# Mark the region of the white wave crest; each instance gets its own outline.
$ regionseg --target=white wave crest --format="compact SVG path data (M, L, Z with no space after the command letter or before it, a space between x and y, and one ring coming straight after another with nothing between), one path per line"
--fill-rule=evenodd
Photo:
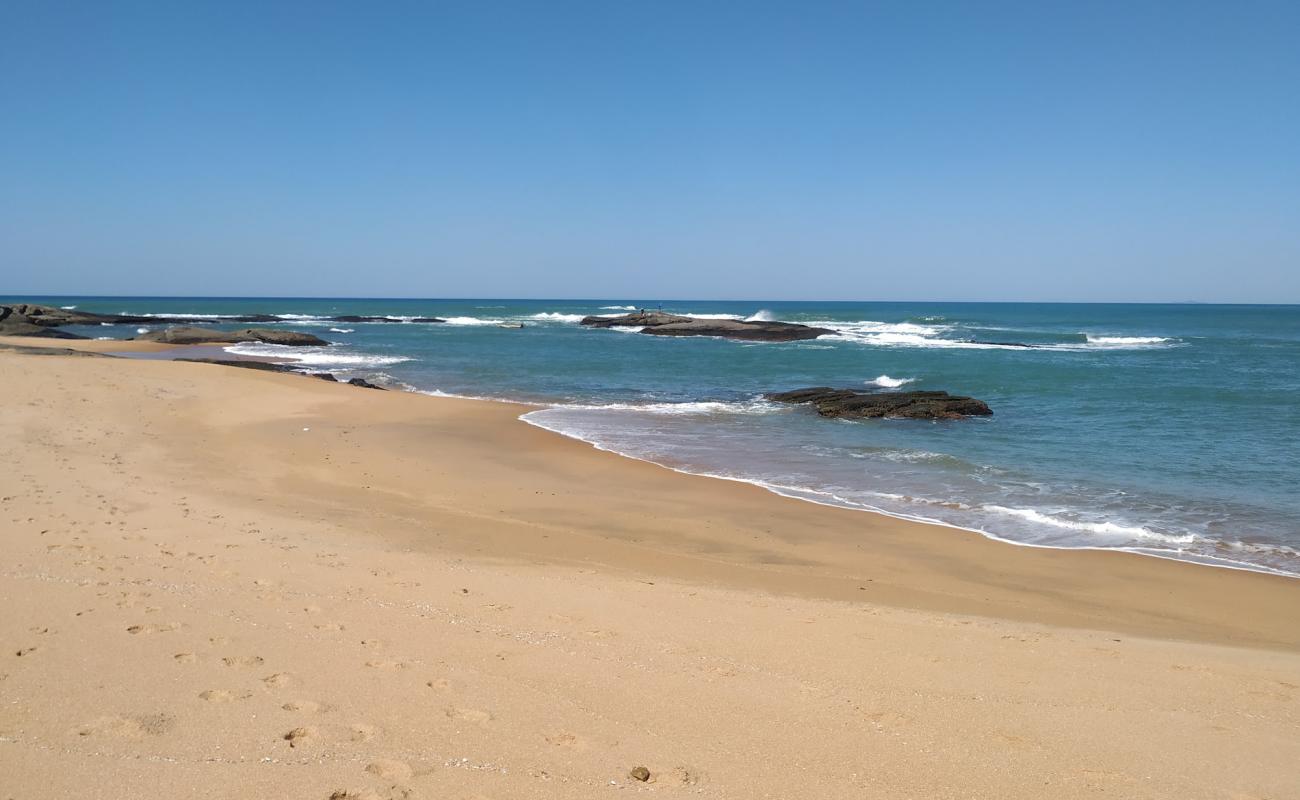
M280 359L306 365L328 365L342 367L378 367L410 361L411 357L401 356L388 356L359 353L335 347L324 347L308 348L258 343L242 343L222 348L227 352L238 355L263 357Z
M577 314L571 314L556 312L541 312L531 315L531 319L542 321L548 321L570 323L576 323L581 321L585 315ZM621 316L619 315L601 315L604 316Z
M505 321L501 319L486 319L474 317L459 316L445 319L445 323L449 325L464 326L476 326L499 325Z
M219 314L179 313L173 313L169 312L161 313L128 314L127 312L121 312L121 316L154 317L161 317L202 320L207 319L225 319L237 317L241 315Z
M75 305L68 305L59 307L63 310L74 310L78 307Z
M1171 341L1169 337L1141 336L1095 336L1091 334L1086 334L1088 343L1093 345L1114 346L1128 346L1151 345L1159 344Z
M144 334L149 332L151 328L145 327L140 327L136 329L136 334Z
M884 388L897 388L912 382L916 379L910 378L893 378L887 375L881 375L864 383L877 386Z
M750 322L767 322L776 321L773 311L762 309L745 318L745 321Z
M632 311L636 311L638 306L628 305L611 305L609 306L602 306L600 310Z
M675 416L689 415L740 414L762 414L786 411L789 407L759 398L741 401L703 401L640 403L578 404L557 405L551 408L555 410L614 411L623 411Z
M354 329L342 328L331 327L328 331L339 333L350 333L354 332Z
M1176 535L1163 534L1140 526L1124 525L1113 522L1088 522L1055 517L1032 509L1012 508L996 505L983 505L982 510L1018 517L1033 522L1060 528L1099 534L1158 541L1169 544L1192 544L1197 538L1194 534Z

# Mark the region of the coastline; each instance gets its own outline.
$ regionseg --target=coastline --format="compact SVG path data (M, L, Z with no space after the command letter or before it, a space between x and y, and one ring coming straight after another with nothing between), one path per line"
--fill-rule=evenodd
M653 487L654 495L640 502L656 509L641 519L652 528L659 524L661 510L686 496L706 514L727 514L730 538L688 545L692 536L657 535L655 566L671 577L720 579L739 588L775 591L834 600L856 600L869 588L871 600L899 607L961 613L1167 638L1300 649L1300 630L1287 630L1291 620L1252 632L1236 629L1237 603L1222 599L1246 597L1260 605L1300 608L1300 579L1270 572L1163 557L1112 548L1050 547L1005 540L978 530L790 496L762 484L721 476L698 474L610 450L523 419L541 406L507 400L393 391L385 397L409 397L417 403L450 404L474 424L472 450L527 441L529 461L560 456L572 462L573 484L591 485L594 473L614 473L612 495ZM89 340L57 343L56 347L102 354L159 354L196 348L150 342ZM802 536L783 538L766 529L760 539L766 552L734 544L758 527L745 518L750 511L783 520L787 531L804 528ZM627 542L621 537L605 537L610 565L625 569L633 554L619 551ZM1211 571L1259 576L1260 582L1205 577L1209 587L1197 580L1206 567L1219 567ZM388 475L389 484L417 497L421 489L399 475ZM400 412L406 421L435 411L416 405ZM211 365L222 378L238 382L245 373ZM814 577L772 568L797 565L816 571ZM704 553L717 575L688 562ZM684 534L696 517L675 513ZM22 346L25 340L0 336L0 346ZM863 575L888 586L858 587ZM935 568L953 559L970 561L939 570ZM648 539L652 532L641 529L634 543ZM542 435L525 439L521 425ZM1168 602L1158 599L1172 592L1185 595ZM893 576L876 576L883 562ZM293 381L305 375L283 374L277 378ZM1045 602L1049 595L1066 597L1059 603ZM942 593L927 587L942 581ZM243 361L265 358L232 356Z
M5 543L12 560L0 580L8 661L0 688L0 766L31 797L87 789L108 770L121 783L219 797L232 789L310 796L503 796L588 797L604 791L654 789L737 797L914 796L1285 796L1300 758L1294 730L1300 671L1300 581L1125 553L1013 547L966 532L784 498L757 486L686 475L521 423L522 405L365 390L287 375L156 360L42 357L0 351L0 370L11 377L3 418ZM645 762L656 782L638 787L625 774ZM1160 756L1172 747L1188 756L1172 764ZM90 344L26 341L37 348Z

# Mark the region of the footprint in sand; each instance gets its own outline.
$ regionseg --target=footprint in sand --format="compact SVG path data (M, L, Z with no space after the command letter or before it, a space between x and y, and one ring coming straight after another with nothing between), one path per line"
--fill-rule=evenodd
M181 652L183 653L178 653L173 656L174 660L178 663L191 663L195 662L197 658L195 654L190 652Z
M242 690L237 692L223 689L204 690L199 694L199 698L209 702L228 702L248 699L253 696L250 691Z
M333 707L328 705L308 700L296 700L285 703L281 707L283 710L291 712L310 713L322 713L330 711Z
M409 780L412 776L414 770L406 763L401 761L388 759L381 759L370 763L365 767L365 771L382 779L401 782Z
M355 723L349 727L350 739L355 742L362 742L369 741L379 734L379 729L372 725L364 723Z
M130 626L125 630L132 635L163 633L177 630L181 627L179 623L172 622L163 624L138 624Z
M405 661L386 659L374 660L365 662L365 666L376 669L393 670L399 670L407 668L410 665Z
M258 666L264 663L264 659L259 656L228 656L222 658L222 662L228 667L237 668L245 668Z
M449 689L451 685L450 679L445 678L437 678L426 682L426 686L437 691L445 691Z
M262 681L268 688L281 688L294 682L292 676L287 673L275 673L262 679Z
M578 750L586 750L588 745L587 741L571 733L562 732L545 736L546 741L550 744L554 746Z
M283 734L282 739L288 742L291 748L301 747L308 744L317 743L322 739L319 730L314 727L307 726L295 728Z
M477 723L485 723L491 720L492 716L489 712L477 709L471 709L451 707L445 709L445 714L448 718Z
M39 648L35 646L30 646L32 647L27 647L18 649L14 654L18 657L24 657L36 652Z
M114 716L102 717L80 727L77 731L78 736L112 735L126 738L137 739L149 736L163 736L175 726L175 719L172 715L164 713L153 713L129 717Z

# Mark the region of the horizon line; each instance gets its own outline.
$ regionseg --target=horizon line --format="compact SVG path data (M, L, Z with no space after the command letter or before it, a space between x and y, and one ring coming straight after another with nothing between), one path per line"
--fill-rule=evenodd
M55 298L94 299L201 300L355 300L378 301L448 301L489 300L506 301L633 302L626 297L512 297L466 296L431 297L419 296L363 296L341 295L304 296L286 295L168 295L128 294L80 294L27 292L18 294L0 293L0 298L15 299L27 296ZM852 304L883 303L941 303L983 305L1006 304L1041 305L1151 305L1250 306L1275 307L1298 306L1300 302L1224 302L1189 300L1176 301L1106 300L986 300L914 299L897 300L879 299L860 299L838 300L827 299L727 298L679 297L644 301L658 304L700 302L746 303L829 303Z

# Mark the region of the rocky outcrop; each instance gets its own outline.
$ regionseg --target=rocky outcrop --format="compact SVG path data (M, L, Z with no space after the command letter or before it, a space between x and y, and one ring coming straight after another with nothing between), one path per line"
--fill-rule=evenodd
M43 323L41 312L47 307L33 306L26 303L12 306L0 306L0 336L18 336L67 339L83 339L88 338L67 332L57 330L54 326Z
M233 331L228 331L190 326L183 326L148 332L135 338L138 340L180 345L225 344L254 341L291 346L326 346L329 342L313 335L295 331L272 329L252 328Z
M304 374L294 368L291 364L247 359L188 358L178 358L174 361L193 363L203 363L273 372Z
M580 325L598 328L625 327L649 327L667 324L690 322L694 319L687 316L675 315L657 311L639 311L634 313L609 317L603 316L587 316L581 320Z
M69 325L178 325L193 326L197 324L222 323L226 324L243 323L273 323L286 321L281 316L267 314L234 315L208 319L188 316L111 314L104 314L32 304L15 304L10 306L0 306L0 320L10 315L33 326L52 328ZM435 317L419 317L406 319L383 316L337 315L318 317L325 322L376 323L400 323L407 322L430 323L441 323L446 321ZM85 338L70 335L60 338ZM37 334L15 334L20 335L41 335Z
M250 359L185 358L174 360L195 363L202 363L273 372L297 374L312 377L330 382L340 382L334 375L328 372L311 372L303 370L293 363L275 362ZM359 377L355 377L345 381L347 385L370 389L385 390L385 387L379 386Z
M599 328L624 327L640 327L642 334L665 336L708 336L750 341L780 342L812 339L834 332L828 329L808 326L795 323L767 321L745 321L726 319L703 319L657 312L639 312L613 317L589 316L580 321L582 325Z
M822 335L833 333L832 330L793 323L766 321L747 321L708 319L693 319L687 322L663 324L645 328L640 333L662 336L710 336L749 341L782 342L814 339Z
M812 405L820 416L832 418L858 419L873 418L938 419L956 419L972 416L986 416L994 413L984 402L970 397L954 396L942 391L882 392L862 392L851 389L838 389L827 387L812 387L764 395L769 400L790 403L804 403Z

